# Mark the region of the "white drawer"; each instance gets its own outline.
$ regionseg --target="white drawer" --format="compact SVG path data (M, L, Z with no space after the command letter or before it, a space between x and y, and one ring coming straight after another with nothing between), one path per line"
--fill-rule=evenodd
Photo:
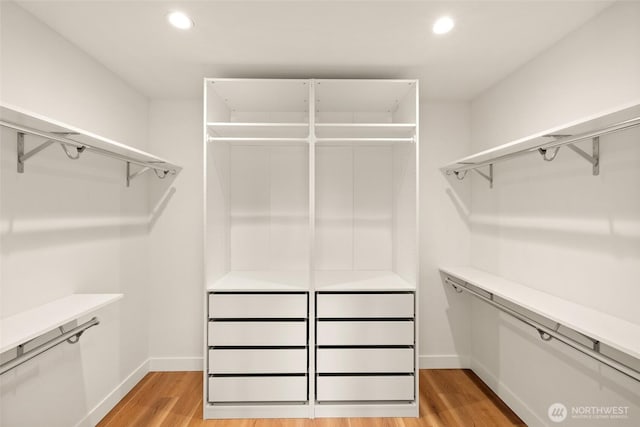
M344 345L348 346L363 345L414 345L414 321L317 321L317 345Z
M319 348L316 353L317 373L324 373L414 373L414 350L410 348L341 349L327 349Z
M307 294L284 294L280 293L266 294L209 294L209 318L307 318Z
M238 374L261 373L307 373L307 349L211 349L209 352L209 373L216 374Z
M319 318L365 318L369 317L378 318L383 317L414 318L414 295L410 293L395 293L373 294L360 293L356 294L335 294L317 293L317 301L316 316Z
M415 393L414 386L414 377L408 375L404 376L318 376L316 381L317 393L316 399L319 401L413 401Z
M208 346L306 346L307 340L306 322L302 321L294 322L274 322L270 321L266 322L209 322L208 335Z
M208 397L210 402L265 402L288 401L307 401L307 380L306 376L288 376L284 377L272 376L264 376L262 377L209 377L208 386Z

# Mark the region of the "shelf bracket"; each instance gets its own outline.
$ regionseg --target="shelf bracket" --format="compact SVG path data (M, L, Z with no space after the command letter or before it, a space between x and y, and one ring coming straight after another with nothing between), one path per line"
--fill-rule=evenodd
M130 187L131 181L137 177L144 174L148 171L153 170L156 176L160 179L164 179L168 175L175 175L175 170L161 170L155 169L149 166L146 166L136 172L131 173L131 162L126 162L126 187Z
M144 167L138 171L132 174L131 171L131 164L130 162L126 162L126 187L130 187L131 182L132 180L150 170L150 167Z
M486 179L489 183L489 186L492 190L493 186L493 175L494 177L493 170L493 164L489 164L489 172L490 173L486 174L481 171L477 169L472 169L476 172L482 177Z
M586 152L573 144L566 145L573 151L582 157L589 162L592 166L592 172L593 176L599 176L599 163L600 159L599 146L599 137L597 136L592 139L592 155L590 155Z
M58 141L50 140L52 139L47 140L31 150L25 153L25 147L24 143L25 133L21 132L17 132L17 173L24 173L24 167L26 160L27 160ZM61 142L58 142L68 158L73 160L77 160L86 147L84 146L74 146L76 153L74 154L68 149L67 145ZM73 133L58 133L66 136ZM51 132L57 134L57 132Z

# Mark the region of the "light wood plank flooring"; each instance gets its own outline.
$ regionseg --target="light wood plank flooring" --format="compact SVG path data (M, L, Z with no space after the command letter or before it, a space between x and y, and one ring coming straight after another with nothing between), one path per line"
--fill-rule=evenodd
M146 375L97 426L102 427L134 426L167 427L459 427L483 427L526 426L471 370L420 370L420 418L382 418L314 419L202 420L202 372L153 372Z

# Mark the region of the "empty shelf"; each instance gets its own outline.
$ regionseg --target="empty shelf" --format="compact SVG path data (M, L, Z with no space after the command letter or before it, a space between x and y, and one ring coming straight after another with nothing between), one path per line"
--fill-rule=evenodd
M315 133L318 138L404 138L410 138L415 135L416 125L411 123L317 123L315 126Z
M315 290L326 291L411 291L415 290L415 285L405 280L395 273L390 271L364 270L319 270L314 272L315 286Z
M306 123L248 123L226 122L208 122L207 127L211 133L210 136L214 138L219 137L229 137L256 138L260 137L269 138L275 138L279 137L286 138L306 138L309 133L309 125Z
M509 302L594 339L612 348L640 359L640 325L616 317L575 303L471 267L457 267L455 268L440 268L442 273L452 278L456 278Z
M0 109L0 123L4 126L27 134L36 135L39 139L38 143L42 144L44 140L57 138L53 141L69 141L69 145L84 146L89 150L101 155L155 169L177 173L181 170L181 167L168 161L143 151L103 137L70 125L12 106L2 105ZM28 142L29 147L35 144Z
M7 351L72 321L88 315L103 307L123 298L123 294L74 294L0 320L0 353Z
M578 136L626 122L617 129L602 133L602 135L615 131L640 124L640 100L631 103L562 125L483 151L457 160L445 165L441 169L446 172L462 171L488 165L524 154L537 153L539 148L552 147L554 143L560 143L564 140L569 140L573 136ZM580 140L590 139L588 136Z
M306 291L309 287L309 273L306 271L284 271L267 270L263 271L231 271L224 276L207 287L207 291Z

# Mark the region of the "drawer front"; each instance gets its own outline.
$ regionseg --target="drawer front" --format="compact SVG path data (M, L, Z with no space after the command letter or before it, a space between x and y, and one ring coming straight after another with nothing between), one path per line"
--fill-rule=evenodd
M209 318L307 318L307 294L284 294L280 293L268 294L209 294Z
M209 352L209 373L216 374L289 373L301 373L303 374L307 372L307 349L211 349Z
M414 345L414 321L317 321L317 345L344 345L348 346L363 345Z
M396 293L374 294L358 293L360 294L333 294L317 293L317 312L316 316L319 318L365 318L369 317L376 318L386 317L407 318L414 318L414 295L410 293Z
M318 376L316 381L317 391L317 400L322 401L413 401L415 393L414 388L414 376Z
M414 373L414 350L411 348L397 348L385 349L381 348L371 349L327 349L319 348L316 353L317 373Z
M208 386L208 397L210 402L262 402L295 401L299 402L307 400L307 378L304 376L290 376L284 377L268 376L266 377L209 377Z
M307 346L307 339L306 322L303 321L293 322L225 322L209 322L208 335L208 346Z

